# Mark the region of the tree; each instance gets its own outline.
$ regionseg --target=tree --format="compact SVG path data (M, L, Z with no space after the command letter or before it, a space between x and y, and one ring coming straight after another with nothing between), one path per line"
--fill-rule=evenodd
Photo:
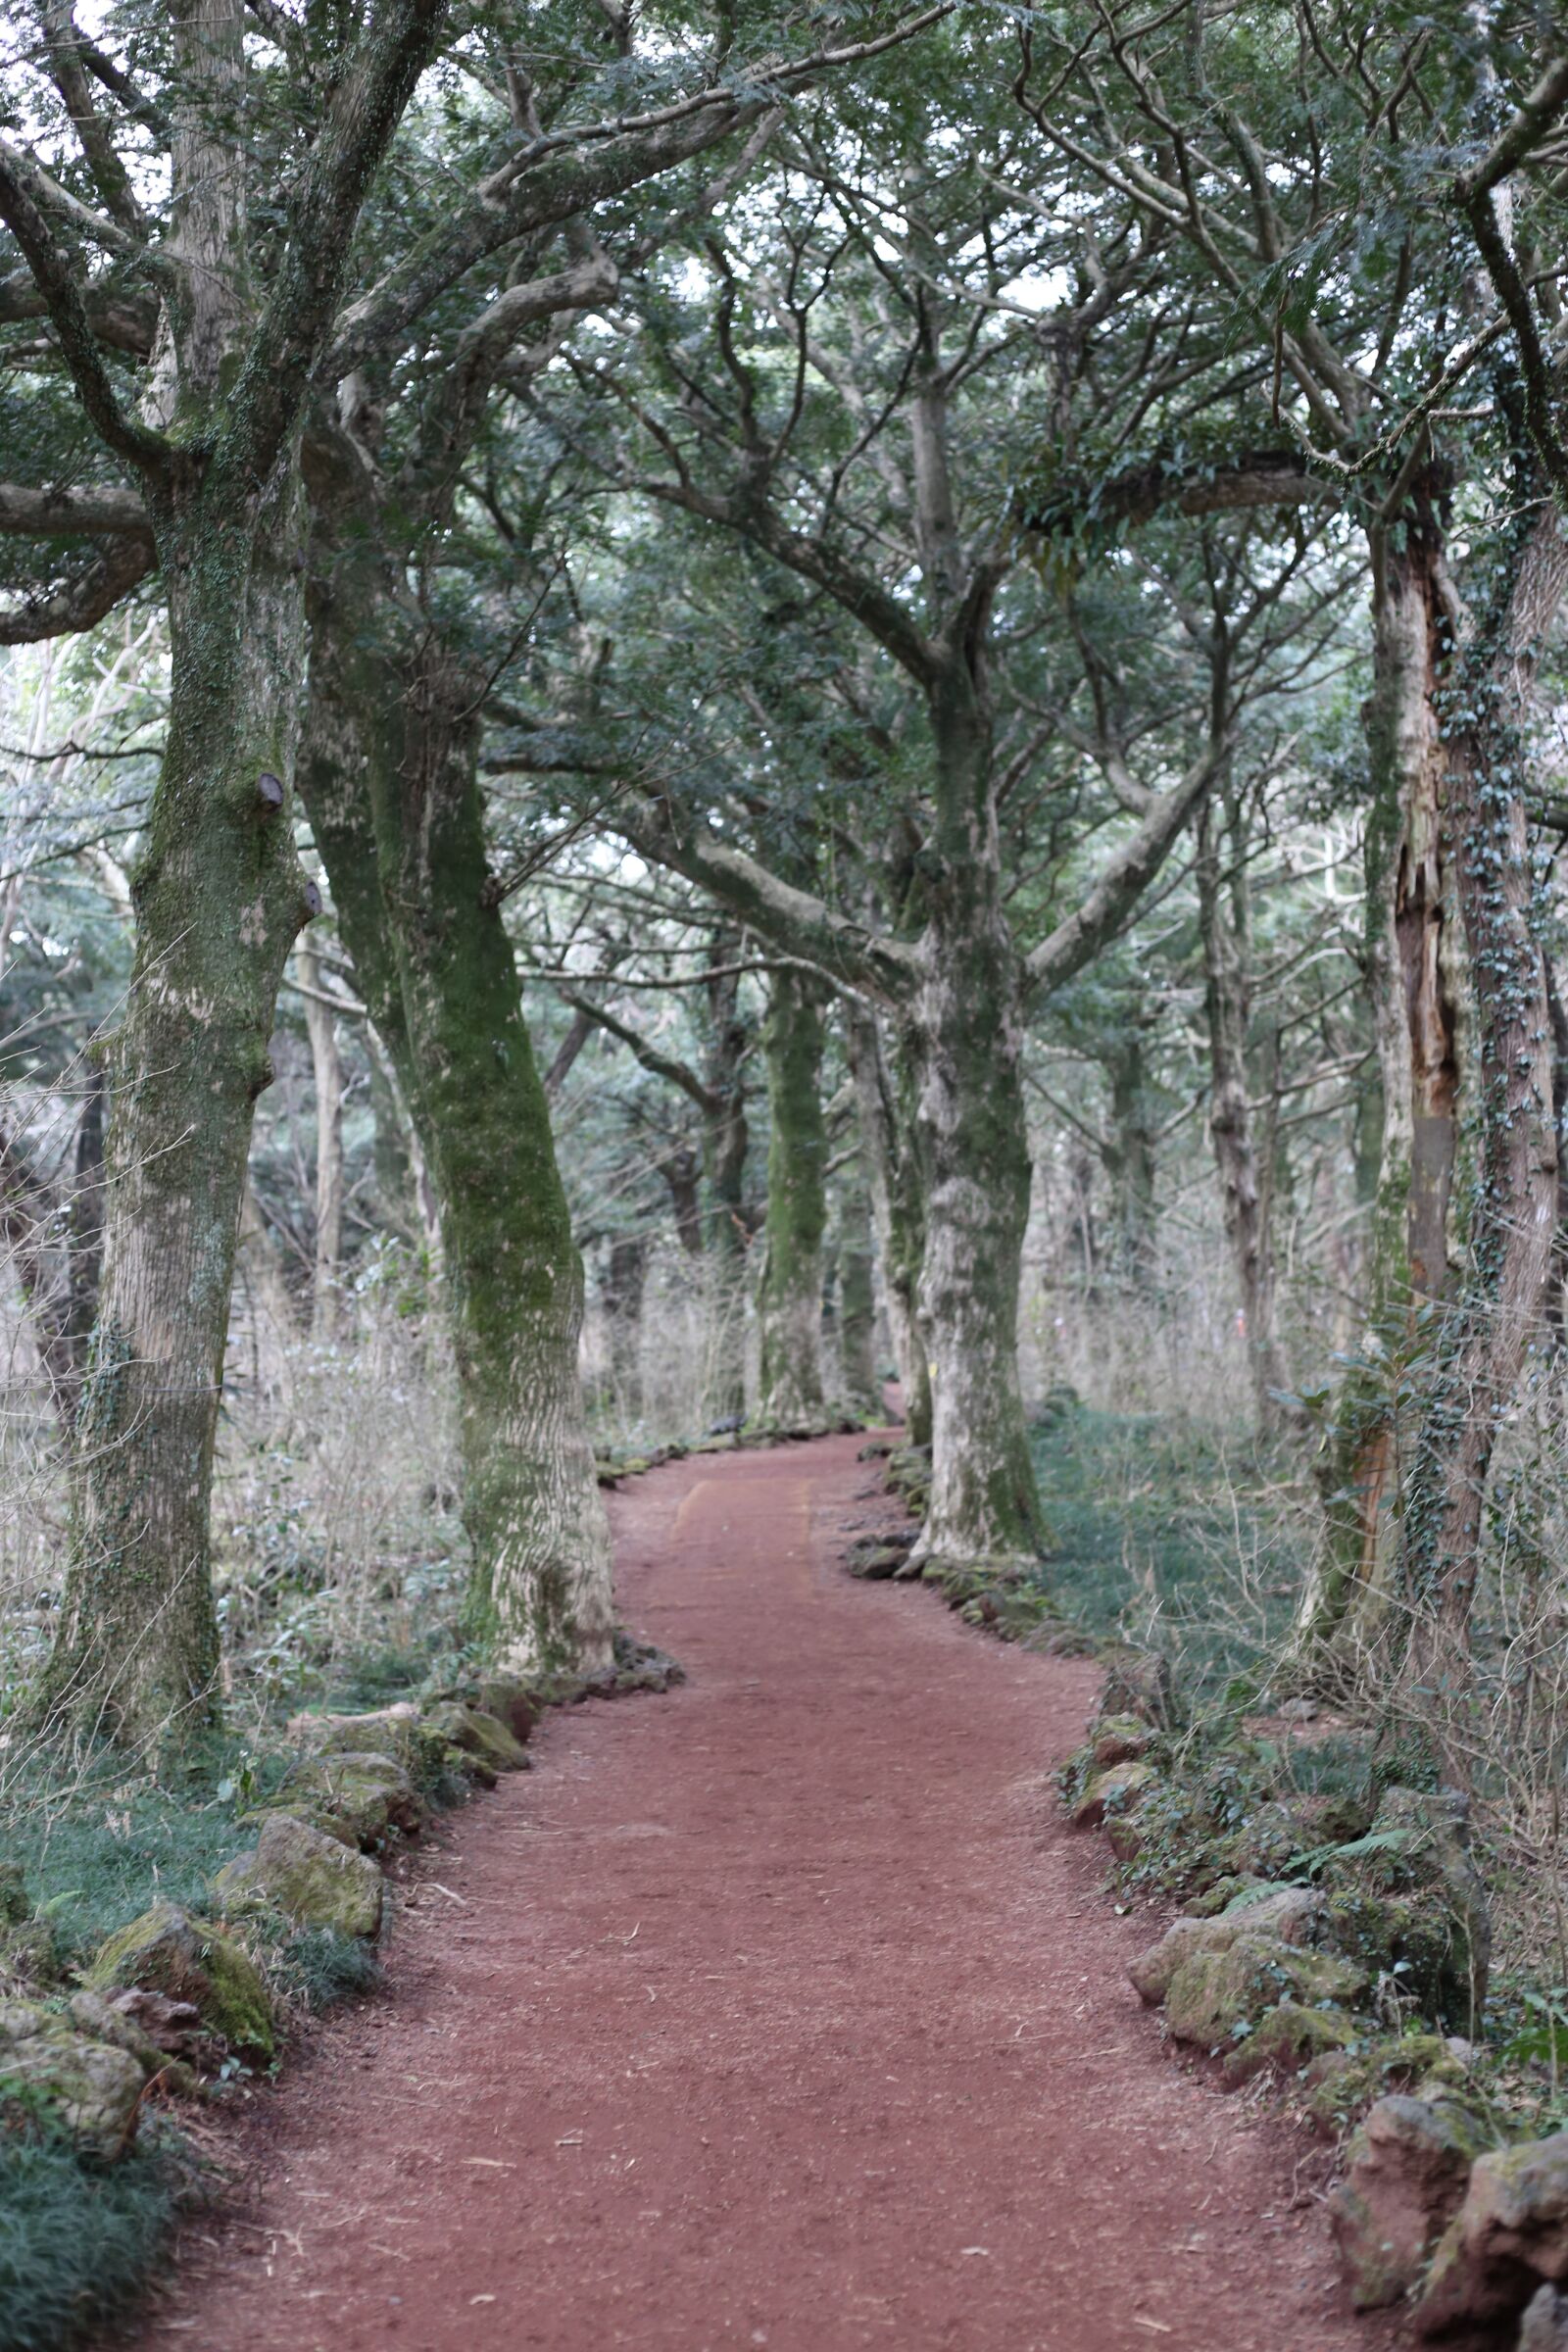
M72 126L66 166L91 189L90 203L15 144L0 147L0 213L51 328L50 363L65 368L103 454L128 480L88 495L120 506L120 550L157 560L168 597L172 667L166 745L135 883L138 954L124 1018L105 1053L112 1103L104 1190L104 1255L90 1375L81 1404L73 1553L61 1629L42 1702L131 1742L185 1736L212 1712L219 1652L208 1567L211 1459L246 1151L283 960L310 908L290 821L294 738L303 657L301 413L341 298L361 207L448 14L440 0L389 0L327 53L293 124L282 214L262 239L251 211L253 164L228 127L256 83L241 0L173 9L147 87L137 85L55 11L40 61ZM104 317L96 256L157 314L153 390L135 414ZM145 130L169 165L169 199L162 223L150 220L128 163ZM72 601L76 618L103 595L103 567ZM49 504L25 487L12 508Z

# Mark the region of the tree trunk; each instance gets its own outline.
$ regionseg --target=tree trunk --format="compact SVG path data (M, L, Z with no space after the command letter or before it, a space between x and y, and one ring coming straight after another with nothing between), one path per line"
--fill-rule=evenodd
M1204 958L1205 1005L1210 1060L1210 1137L1220 1181L1226 1229L1237 1272L1257 1431L1264 1439L1277 1435L1288 1419L1280 1400L1288 1383L1275 1330L1275 1274L1267 1174L1256 1146L1250 1105L1247 1050L1250 1019L1249 920L1242 867L1246 844L1234 809L1227 829L1211 800L1199 812L1197 872L1200 924ZM1233 870L1227 881L1223 862L1228 853Z
M1152 1291L1157 1278L1156 1172L1143 1032L1130 1018L1119 1044L1108 1055L1113 1145L1107 1157L1116 1192L1115 1260L1118 1273L1136 1292Z
M302 662L297 474L285 457L252 529L196 513L160 517L160 551L169 599L172 675L166 749L134 886L138 943L123 1021L105 1049L111 1106L105 1164L103 1266L90 1367L79 1415L73 1542L57 1642L41 1692L47 1708L132 1744L183 1740L214 1714L220 1645L210 1579L210 1485L237 1229L255 1101L270 1077L268 1049L283 963L310 907L294 844L289 792Z
M701 1165L698 1153L690 1145L681 1145L669 1152L658 1164L658 1172L667 1189L679 1246L685 1254L700 1261L704 1257L705 1240L701 1186Z
M344 1198L343 1112L342 1069L334 1014L322 999L319 965L313 952L302 950L298 958L313 1065L317 1123L316 1220L312 1305L312 1335L320 1343L337 1337Z
M548 1108L521 1012L514 953L489 883L478 778L477 681L427 639L411 664L404 694L405 745L399 769L376 775L373 792L382 891L398 966L418 1121L437 1183L459 1375L466 1483L464 1513L472 1548L471 1625L514 1668L600 1670L610 1663L612 1612L608 1527L597 1486L577 1365L584 1282L554 1152Z
M584 1286L551 1137L548 1107L523 1020L514 958L487 870L478 773L477 683L425 635L405 663L396 657L400 621L389 601L376 604L353 549L313 589L312 681L302 786L355 972L422 1144L436 1195L458 1373L465 1480L464 1515L472 1549L471 1615L474 1634L518 1668L601 1670L610 1661L612 1609L608 1527L597 1486L577 1362Z
M1381 532L1373 540L1374 692L1367 711L1370 786L1366 856L1366 972L1374 1018L1383 1111L1382 1145L1368 1245L1366 1328L1359 1354L1344 1381L1319 1469L1325 1523L1297 1624L1297 1650L1307 1671L1331 1681L1356 1678L1359 1662L1395 1632L1398 1611L1399 1500L1410 1413L1401 1406L1416 1313L1446 1288L1448 1204L1453 1175L1463 983L1457 947L1453 886L1442 825L1442 752L1436 712L1442 542L1433 517L1411 514L1395 539Z
M749 1143L742 1065L751 1041L739 1005L739 981L732 971L709 978L705 990L710 1033L705 1077L712 1107L704 1119L703 1153L709 1250L709 1308L713 1328L713 1368L710 1402L716 1418L734 1419L746 1410L745 1316L746 1266L750 1236L745 1213L744 1185ZM714 938L709 959L715 966L731 965L737 958L739 935L721 930Z
M1430 1713L1449 1777L1466 1779L1469 1628L1475 1593L1485 1488L1497 1431L1540 1320L1550 1269L1557 1170L1547 978L1538 938L1525 784L1533 771L1525 733L1530 692L1544 640L1568 587L1568 544L1554 508L1520 499L1506 529L1513 544L1497 569L1504 581L1469 649L1450 660L1443 683L1446 850L1453 862L1472 976L1475 1019L1477 1162L1468 1215L1466 1280L1444 1316L1437 1377L1426 1404L1403 1505L1404 1585L1413 1622L1407 1679Z
M941 844L930 888L930 918L910 1028L919 1074L918 1136L925 1180L926 1239L919 1298L933 1389L933 1477L929 1512L910 1565L955 1561L1025 1568L1040 1557L1047 1535L1023 1415L1017 1361L1018 1296L1031 1177L1022 1074L1021 965L1003 911L995 804L990 790L990 723L965 660L956 657L932 695L932 717L938 757Z
M871 1203L863 1170L857 1159L844 1172L839 1192L837 1224L838 1340L842 1398L852 1413L880 1423L885 1416L875 1359L875 1308Z
M809 1426L821 1419L824 1405L821 1347L827 1140L819 1086L824 1042L822 986L808 973L787 969L776 974L762 1038L770 1116L763 1257L758 1292L760 1348L758 1419L784 1427Z
M628 1423L638 1421L643 1409L641 1351L648 1248L646 1236L621 1236L611 1244L607 1272L601 1284L601 1298L608 1331L612 1392L617 1411Z
M924 1252L924 1204L918 1155L906 1106L902 1116L898 1093L912 1094L912 1078L907 1070L890 1071L876 1015L846 999L845 1039L854 1086L894 1352L903 1398L906 1434L911 1445L925 1446L931 1443L931 1396L928 1360L917 1313L919 1271Z

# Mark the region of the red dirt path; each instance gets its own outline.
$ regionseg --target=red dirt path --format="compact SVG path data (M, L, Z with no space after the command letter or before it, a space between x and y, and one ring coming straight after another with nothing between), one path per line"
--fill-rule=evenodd
M851 1439L700 1459L657 1471L614 1501L624 1614L686 1663L691 1682L674 1694L560 1712L538 1735L536 1768L449 1822L391 1948L391 1994L329 2026L250 2127L251 2214L188 2262L174 2300L143 2340L161 2352L469 2352L472 2347L695 2352L766 2345L774 2352L1365 2352L1369 2333L1343 2315L1319 2206L1292 2207L1292 2155L1283 2134L1170 2064L1122 1972L1150 1926L1117 1918L1100 1889L1103 1851L1065 1831L1041 1776L1082 1735L1093 1670L1004 1649L961 1628L929 1592L852 1583L835 1562L870 1480Z

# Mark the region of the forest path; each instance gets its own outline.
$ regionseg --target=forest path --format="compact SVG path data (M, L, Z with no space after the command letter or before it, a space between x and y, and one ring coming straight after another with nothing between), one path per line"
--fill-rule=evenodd
M698 2351L767 2345L775 2352L1344 2352L1370 2339L1341 2306L1319 2206L1292 2209L1292 2156L1283 2135L1169 2064L1123 1973L1149 1927L1118 1919L1101 1891L1104 1850L1066 1830L1043 1775L1081 1737L1094 1670L1009 1651L963 1629L928 1592L851 1582L836 1560L875 1480L847 1439L671 1464L613 1498L624 1615L685 1662L691 1681L671 1695L559 1711L536 1735L536 1768L449 1821L392 1944L391 1994L327 2026L251 2129L251 2216L196 2249L147 2344L214 2352Z

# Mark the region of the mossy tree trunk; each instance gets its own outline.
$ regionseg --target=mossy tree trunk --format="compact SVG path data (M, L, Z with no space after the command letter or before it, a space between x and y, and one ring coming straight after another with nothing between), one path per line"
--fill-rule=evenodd
M403 668L403 758L371 780L382 896L401 990L416 1113L437 1188L460 1382L465 1519L472 1547L471 1623L510 1667L598 1670L610 1664L612 1616L608 1530L589 1445L578 1366L584 1281L554 1152L548 1107L522 1016L514 958L487 863L477 768L480 682L428 635Z
M425 1155L436 1200L458 1366L466 1523L473 1551L471 1609L475 1629L516 1666L595 1669L609 1662L612 1616L609 1539L589 1444L577 1356L583 1306L582 1273L555 1156L547 1103L523 1020L515 962L485 857L475 679L446 660L440 636L412 629L379 580L368 542L351 537L335 552L318 545L312 607L311 689L300 783L349 956Z
M1134 1291L1149 1292L1156 1283L1158 1260L1155 1144L1144 1034L1135 1016L1129 1016L1119 1039L1105 1057L1110 1082L1111 1139L1103 1155L1114 1187L1116 1207L1115 1261L1119 1275Z
M158 249L161 311L141 415L129 416L85 321L82 271L9 156L0 157L0 211L26 258L89 422L105 446L138 477L167 596L172 672L164 753L132 888L138 939L124 1016L104 1054L111 1105L105 1156L103 1267L74 1477L72 1547L55 1648L39 1692L44 1710L139 1747L184 1740L215 1713L219 1648L210 1568L210 1488L230 1290L254 1102L270 1076L267 1055L282 963L310 906L293 838L292 764L303 670L303 496L299 444L304 396L337 314L351 238L372 178L442 26L444 0L396 0L346 29L314 139L267 231L267 286L252 270L245 123L251 100L243 0L179 0L169 12L169 228Z
M740 934L720 930L715 936L709 956L712 973L705 986L708 1043L703 1079L703 1184L707 1242L709 1305L714 1334L710 1402L716 1417L733 1419L746 1410L745 1288L751 1233L746 1214L745 1182L749 1145L744 1067L753 1041L740 1002L738 975L725 968L738 960Z
M762 1258L757 1299L760 1333L760 1386L757 1418L783 1426L808 1425L821 1417L824 1405L822 1351L823 1242L826 1226L827 1137L821 1095L825 987L808 972L786 968L775 974L762 1035L770 1122Z
M1436 700L1442 627L1442 541L1435 515L1423 505L1396 531L1373 535L1373 694L1367 714L1370 778L1364 959L1374 1022L1382 1107L1382 1140L1367 1250L1367 1315L1361 1347L1341 1387L1319 1467L1324 1526L1298 1620L1295 1648L1305 1670L1331 1680L1354 1680L1364 1659L1397 1635L1402 1623L1399 1512L1425 1322L1448 1285L1448 1214L1455 1160L1464 987L1451 858L1442 819L1443 762Z
M1209 1134L1220 1184L1225 1227L1238 1279L1255 1425L1264 1439L1277 1436L1288 1423L1286 1369L1276 1331L1276 1286L1268 1164L1252 1127L1248 1048L1250 1017L1250 918L1247 901L1245 829L1238 802L1229 794L1205 802L1197 828L1197 878L1209 1058Z
M910 1444L925 1446L931 1443L931 1394L928 1357L918 1319L919 1269L924 1255L924 1197L910 1115L913 1083L906 1053L897 1055L894 1067L884 1047L881 1022L870 1009L847 999L845 1018L846 1049L853 1079L894 1353L903 1398L906 1433Z
M930 704L937 768L940 850L928 887L929 928L910 1027L918 1078L917 1128L926 1216L918 1309L932 1376L933 1477L929 1509L914 1555L918 1559L1032 1563L1044 1550L1046 1530L1022 1408L1017 1356L1018 1297L1031 1176L1022 1075L1021 959L1008 932L1002 902L1000 850L991 773L991 717L983 676L956 651L934 683Z
M123 1019L104 1051L111 1108L106 1143L104 1253L90 1363L78 1419L71 1562L43 1703L129 1744L185 1740L215 1712L220 1644L211 1583L210 1490L237 1231L255 1101L270 1077L268 1047L284 960L309 910L305 878L295 851L288 791L302 662L298 488L290 456L283 459L254 529L222 528L200 501L162 516L159 547L169 595L172 679L165 756L133 884L138 945Z
M316 1118L316 1203L312 1301L312 1331L318 1341L330 1342L338 1331L344 1203L343 1095L342 1066L334 1013L321 987L320 967L315 954L302 949L298 960L313 1066Z
M1474 1020L1474 1161L1465 1212L1465 1273L1445 1311L1403 1504L1403 1580L1412 1627L1405 1679L1433 1725L1449 1777L1467 1782L1470 1750L1468 1660L1486 1485L1500 1421L1511 1399L1532 1337L1540 1331L1551 1261L1557 1171L1548 981L1539 938L1527 793L1534 769L1527 739L1530 698L1544 644L1568 589L1568 537L1543 484L1526 480L1491 570L1493 592L1466 646L1450 650L1441 681L1445 841L1453 864L1472 978Z
M880 1422L884 1413L875 1350L876 1327L872 1206L863 1168L858 1156L845 1168L838 1187L836 1247L838 1349L843 1401L854 1414Z

